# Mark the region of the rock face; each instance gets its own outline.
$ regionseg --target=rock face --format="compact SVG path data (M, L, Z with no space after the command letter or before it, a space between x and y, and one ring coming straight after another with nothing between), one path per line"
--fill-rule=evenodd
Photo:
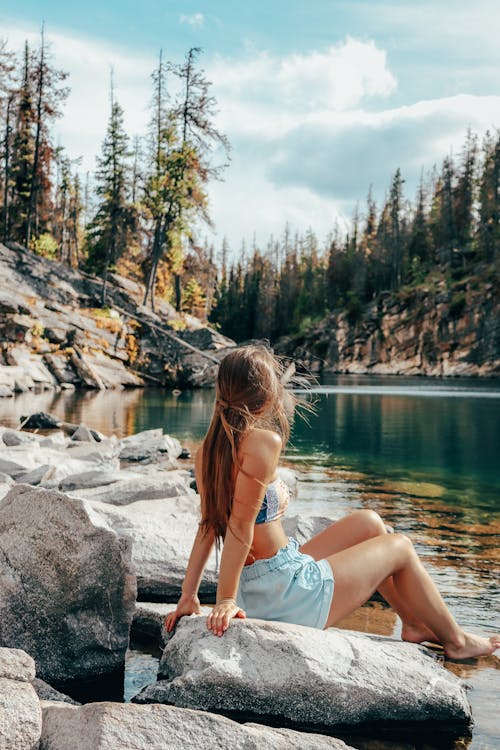
M35 674L35 665L33 659L21 650L0 648L0 750L37 750L42 726L42 714L39 700L31 682Z
M144 291L137 283L114 274L109 275L107 311L100 309L101 280L60 263L43 258L13 243L8 246L0 244L0 397L35 388L55 389L69 385L100 389L142 386L146 382L172 386L201 387L213 385L217 363L233 342L188 316L180 316L165 300L157 300L156 314L141 305ZM185 326L182 339L173 329ZM189 348L190 339L197 350Z
M92 703L79 708L63 705L45 704L43 708L43 729L40 750L166 750L183 750L194 747L204 750L292 750L348 750L348 746L338 739L314 734L307 734L285 729L274 729L257 725L242 725L228 719L205 712L179 709L171 706L152 705L148 706L124 705L113 703Z
M199 523L199 500L193 491L188 494L164 499L140 500L121 507L90 500L93 509L118 535L132 538L132 559L137 576L138 596L142 600L178 601L193 541ZM200 588L200 597L213 598L216 588L217 579L215 567L215 555L211 554Z
M25 485L16 485L0 503L0 645L25 649L36 661L38 675L50 683L111 673L123 666L136 595L136 580L130 561L130 543L119 538L86 503L52 490L41 490Z
M234 621L221 639L206 630L205 617L182 618L164 651L159 670L161 681L144 689L135 700L141 703L149 702L168 703L182 707L265 716L279 716L299 724L332 727L336 725L378 721L420 721L435 720L465 722L471 719L470 708L460 681L442 667L422 647L381 637L333 629L324 631L298 626L254 620Z
M300 335L282 338L276 345L276 351L302 361L310 369L317 373L324 372L358 374L366 373L440 376L497 376L500 372L500 308L498 288L493 279L490 283L480 283L476 289L473 280L458 284L450 291L444 286L436 291L420 288L397 294L381 296L378 301L366 307L359 320L354 321L345 314L332 314Z

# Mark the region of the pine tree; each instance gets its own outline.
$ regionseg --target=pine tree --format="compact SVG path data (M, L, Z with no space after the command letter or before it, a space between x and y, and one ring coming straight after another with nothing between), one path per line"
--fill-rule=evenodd
M145 191L145 202L153 226L144 303L150 298L154 310L154 289L157 270L161 258L165 257L172 273L176 309L181 310L181 299L182 249L184 240L192 240L192 228L198 217L211 224L207 209L206 185L210 179L219 177L224 165L214 166L210 160L212 146L217 145L228 148L227 140L213 125L215 99L209 95L210 84L196 66L196 60L199 50L193 47L189 52L184 63L180 65L164 64L161 53L158 67L153 75L154 96L152 118L150 128L150 163ZM167 108L166 73L171 72L181 80L182 92L172 107Z
M477 182L476 171L478 151L477 144L477 137L468 129L466 140L462 153L461 165L454 196L454 211L456 234L458 249L464 259L467 252L471 250L474 231L474 205L476 201L476 186Z
M478 244L481 257L488 261L492 261L500 255L500 131L497 131L496 138L488 132L485 137L483 145L482 173L479 186L479 198L480 202L479 215Z
M416 207L410 228L408 249L410 269L412 281L421 280L423 274L429 263L432 250L431 240L429 231L426 204L426 191L422 177L421 179L417 194Z
M11 157L13 125L16 97L15 80L14 82L15 60L14 53L8 49L6 40L0 39L0 123L2 123L0 156L1 160L0 175L0 193L2 206L1 223L1 231L0 235L4 241L8 239L9 227L9 192L11 185Z
M67 73L57 69L51 64L50 50L45 39L44 29L42 26L40 47L34 62L32 73L34 94L33 101L35 131L33 157L29 188L25 243L29 248L32 235L38 236L45 228L50 219L51 212L50 197L50 181L51 161L54 155L54 149L51 142L49 129L51 121L61 115L60 106L69 94L69 89L60 85L67 77Z
M6 173L7 191L4 202L4 213L6 217L4 229L4 236L9 239L14 239L23 242L26 238L30 196L31 179L33 171L35 112L33 105L33 87L31 71L32 54L26 41L24 48L21 82L17 96L17 108L13 129L10 165Z
M130 199L130 191L129 140L123 126L123 111L115 97L113 80L110 91L111 108L107 131L97 163L96 178L97 210L87 229L86 239L88 250L86 266L89 271L102 275L103 282L100 304L105 305L107 288L108 274L120 256L126 251L133 224L133 215Z
M398 168L394 175L391 185L389 200L390 222L390 237L389 235L391 266L391 284L392 288L398 288L402 283L405 258L401 220L403 201L402 188L404 181L402 178L400 169Z

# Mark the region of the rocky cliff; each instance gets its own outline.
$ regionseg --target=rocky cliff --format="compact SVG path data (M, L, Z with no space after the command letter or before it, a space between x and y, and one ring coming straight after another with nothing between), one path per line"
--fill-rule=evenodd
M16 244L0 245L0 396L35 387L43 388L84 386L99 389L129 386L139 386L150 383L172 387L199 387L213 384L218 361L226 349L235 344L190 316L180 315L164 300L158 300L156 314L142 306L143 289L131 280L112 274L110 279L107 309L100 308L101 281L95 277L57 262L42 258Z
M498 270L490 266L467 277L454 281L435 279L417 287L384 294L366 308L342 314L333 314L299 334L283 338L276 344L276 350L303 362L312 372L394 374L440 376L490 376L500 376L500 285Z

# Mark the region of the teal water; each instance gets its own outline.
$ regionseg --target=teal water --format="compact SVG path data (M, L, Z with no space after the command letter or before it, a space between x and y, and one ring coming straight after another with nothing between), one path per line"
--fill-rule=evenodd
M387 378L336 376L301 397L315 402L316 413L307 415L308 422L295 418L291 441L282 460L296 471L299 479L299 496L291 511L337 517L359 507L374 508L396 529L410 535L457 620L476 632L491 632L500 629L500 381L439 380L420 378ZM0 399L0 423L17 426L20 415L44 410L73 422L83 422L107 434L123 435L154 427L160 427L194 450L202 439L212 413L213 391L184 392L177 396L159 389L96 393L22 394L15 399ZM473 750L500 748L500 659L492 657L449 667L472 684L470 697L476 722L472 736L448 747L469 747ZM398 636L398 621L389 610L374 607L361 609L344 626ZM136 685L133 651L129 660L129 685ZM137 654L138 671L143 669L146 656Z

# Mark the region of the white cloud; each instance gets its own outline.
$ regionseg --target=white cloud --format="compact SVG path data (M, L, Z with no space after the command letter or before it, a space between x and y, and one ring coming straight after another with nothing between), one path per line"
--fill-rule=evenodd
M452 149L457 153L462 146L468 128L480 135L500 120L500 96L480 96L460 95L454 97L418 102L412 105L376 112L354 111L337 116L328 113L320 114L291 128L277 140L269 155L267 177L278 185L301 186L337 200L363 200L371 183L378 196L382 195L394 170L400 166L407 183L407 194L412 198L422 170L428 170Z
M306 54L292 54L281 58L261 52L240 60L231 60L220 57L208 66L208 71L213 81L217 83L217 96L221 104L228 102L243 104L243 120L248 123L248 107L255 107L255 119L264 112L279 113L283 116L292 116L297 113L302 117L311 112L347 110L357 106L368 97L387 96L395 90L397 84L394 76L388 68L385 52L377 48L373 42L363 42L349 37L343 42L331 46L324 52L313 51Z
M179 23L184 23L189 25L193 27L199 27L203 26L204 22L204 15L200 12L188 15L182 14L179 17Z

